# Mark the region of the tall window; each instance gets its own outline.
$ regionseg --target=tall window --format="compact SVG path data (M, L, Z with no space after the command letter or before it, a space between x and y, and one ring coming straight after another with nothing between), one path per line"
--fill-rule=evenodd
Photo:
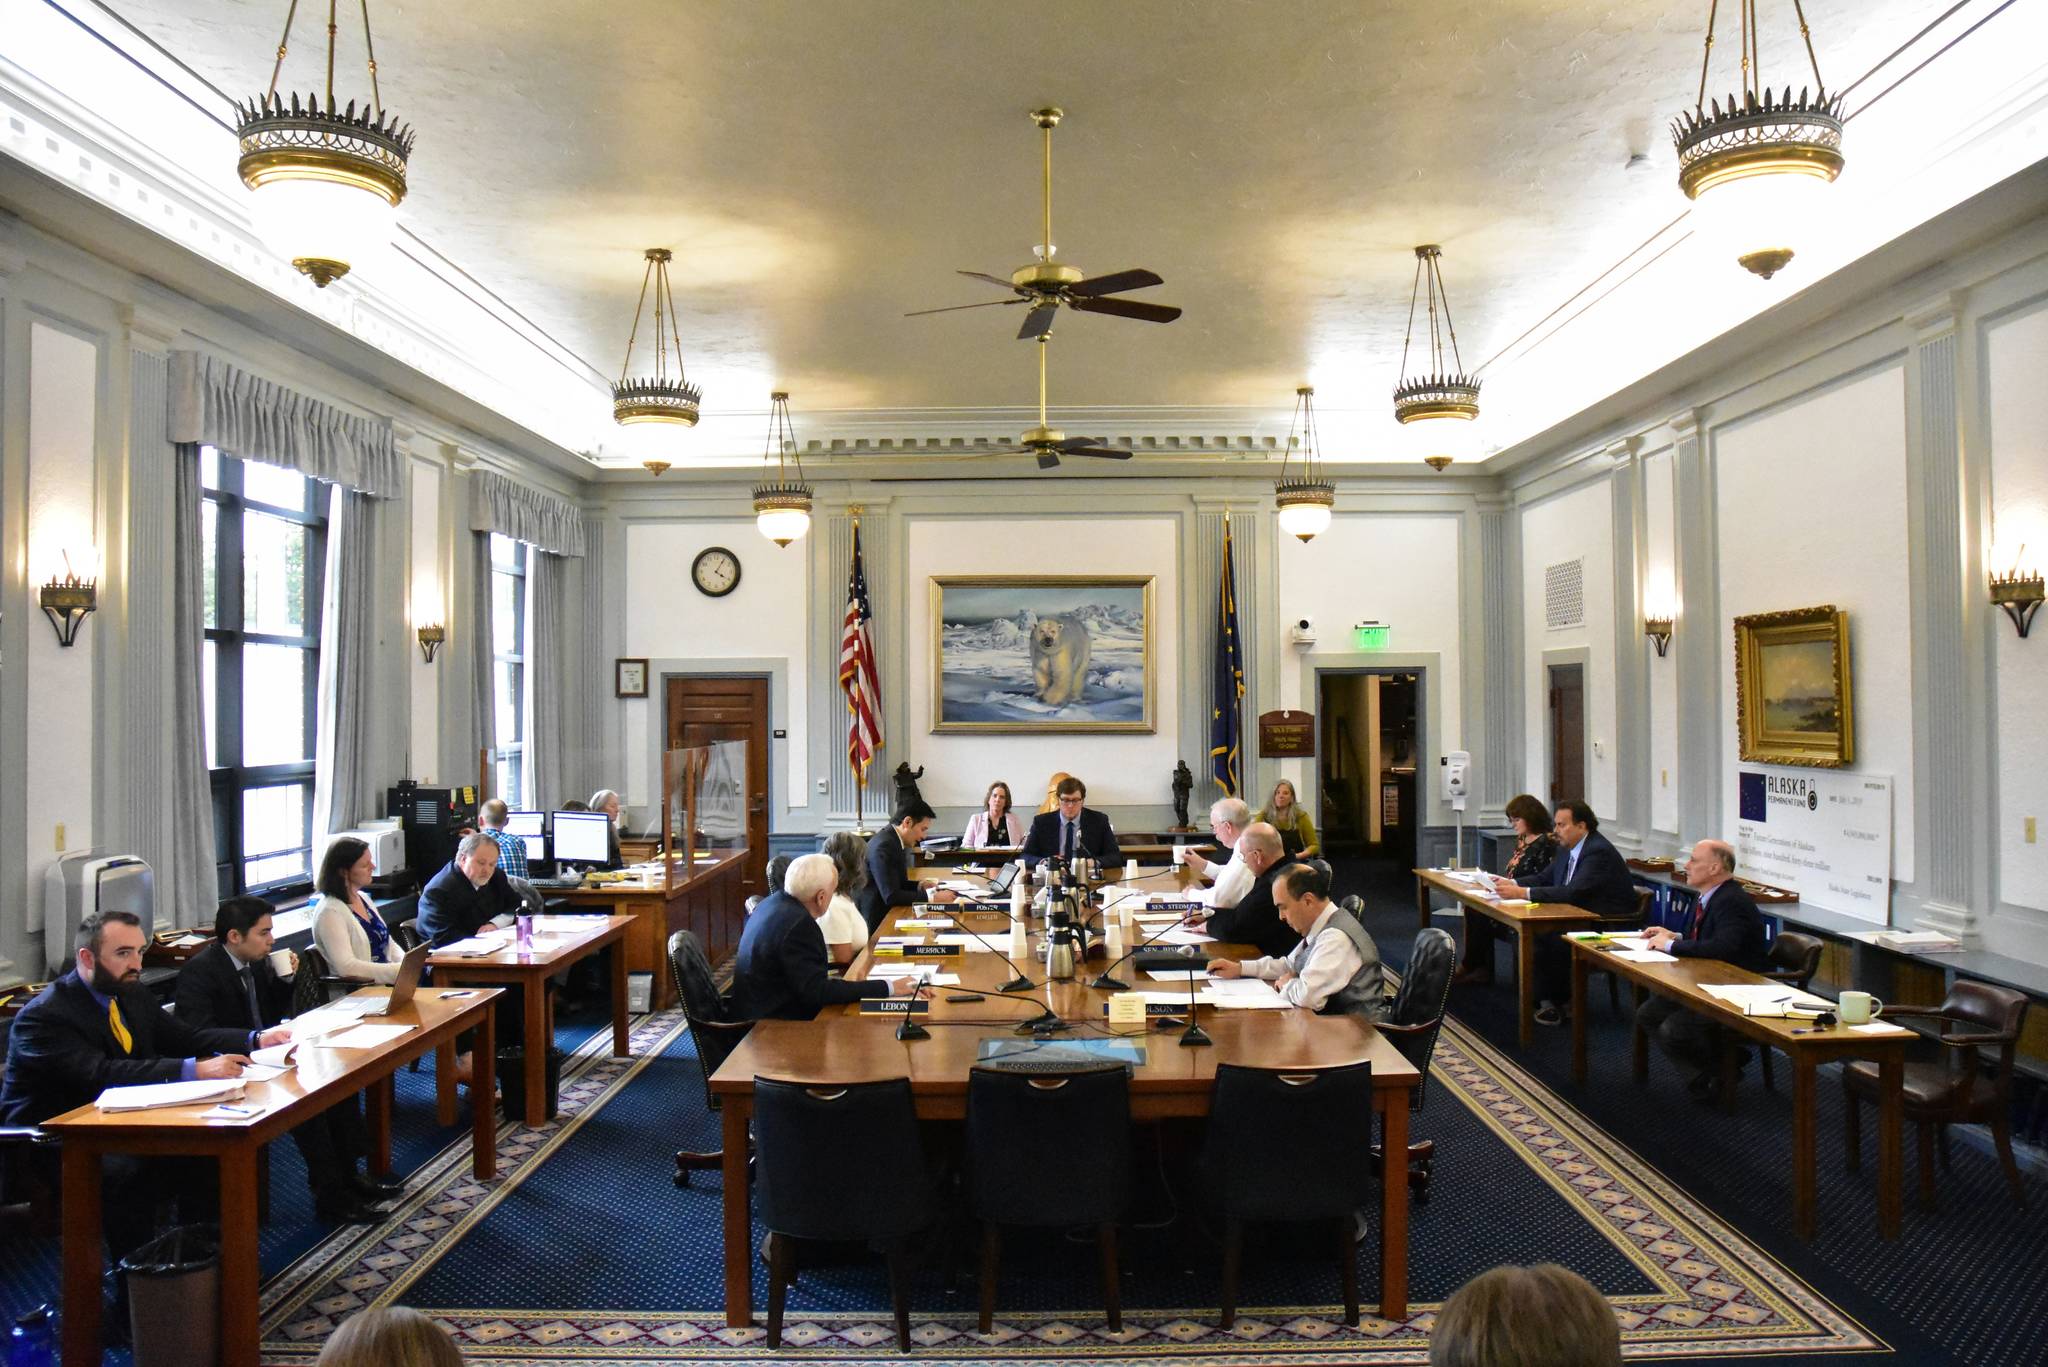
M493 793L515 809L522 808L525 774L525 687L526 617L528 548L525 543L493 533L491 539L496 758Z
M203 665L208 708L207 747L215 812L217 876L221 895L283 891L309 885L320 625L328 485L278 467L226 457L207 446L201 454L205 646Z

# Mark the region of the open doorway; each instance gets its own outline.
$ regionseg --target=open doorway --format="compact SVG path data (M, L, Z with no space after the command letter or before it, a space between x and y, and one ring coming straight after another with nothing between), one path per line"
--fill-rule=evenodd
M1585 799L1585 724L1584 665L1576 663L1547 665L1550 777L1549 798L1553 811L1558 804Z
M1357 856L1404 871L1415 866L1422 814L1417 782L1418 758L1422 750L1423 672L1412 669L1322 671L1318 677L1318 711L1321 721L1317 762L1323 845L1331 855Z

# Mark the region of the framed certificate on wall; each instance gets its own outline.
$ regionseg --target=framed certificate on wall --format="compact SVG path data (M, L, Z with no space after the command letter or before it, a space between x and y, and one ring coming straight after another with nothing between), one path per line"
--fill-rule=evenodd
M615 697L645 699L648 695L648 660L644 658L617 658L615 662Z

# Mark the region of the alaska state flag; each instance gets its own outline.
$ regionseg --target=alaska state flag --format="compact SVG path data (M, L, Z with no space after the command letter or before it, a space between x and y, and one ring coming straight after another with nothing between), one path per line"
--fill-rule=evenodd
M1215 648L1212 691L1212 715L1210 744L1211 774L1226 796L1237 796L1241 785L1241 716L1245 687L1235 594L1230 531L1226 517L1219 591L1219 621Z

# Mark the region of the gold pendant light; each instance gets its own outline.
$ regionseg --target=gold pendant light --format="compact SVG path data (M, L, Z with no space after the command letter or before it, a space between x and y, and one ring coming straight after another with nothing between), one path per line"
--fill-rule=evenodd
M406 194L407 160L413 144L413 129L386 115L381 102L366 2L360 1L371 95L359 112L355 98L342 108L334 91L337 0L329 2L325 94L281 96L276 87L287 52L298 0L291 0L267 92L249 104L236 104L240 178L255 195L259 231L321 288L344 275L364 256L390 241L396 207Z
M1297 399L1280 478L1274 486L1278 526L1305 543L1330 525L1335 497L1334 487L1325 479L1321 465L1312 402L1313 388L1305 385L1296 388ZM1290 466L1299 447L1300 463L1290 478Z
M675 307L670 290L667 267L673 253L668 248L650 248L644 254L647 265L620 379L613 387L615 421L621 425L660 423L693 426L698 422L701 390L685 381ZM632 378L633 349L651 289L654 297L655 365L651 376ZM669 371L671 350L674 358L674 375Z
M1718 0L1711 1L1696 109L1681 115L1672 128L1678 155L1680 188L1699 207L1701 231L1726 246L1744 268L1768 280L1794 258L1793 242L1805 220L1820 206L1823 191L1842 171L1843 96L1826 94L1800 0L1792 3L1815 83L1794 97L1789 83L1779 93L1762 84L1755 0L1739 0L1741 90L1728 96L1726 108L1706 96Z
M1440 266L1441 248L1433 243L1414 247L1417 263L1399 381L1394 391L1394 418L1405 427L1425 436L1423 461L1439 473L1453 461L1452 446L1463 446L1468 434L1458 425L1476 420L1479 410L1480 379L1464 371ZM1417 304L1426 304L1428 351L1426 373L1411 374L1408 362L1415 343Z
M777 390L771 394L771 417L763 464L763 482L752 491L759 532L782 548L807 534L814 495L805 480L788 407L789 393ZM768 475L768 459L771 448L776 462L772 479ZM792 462L796 470L792 479L788 467Z

